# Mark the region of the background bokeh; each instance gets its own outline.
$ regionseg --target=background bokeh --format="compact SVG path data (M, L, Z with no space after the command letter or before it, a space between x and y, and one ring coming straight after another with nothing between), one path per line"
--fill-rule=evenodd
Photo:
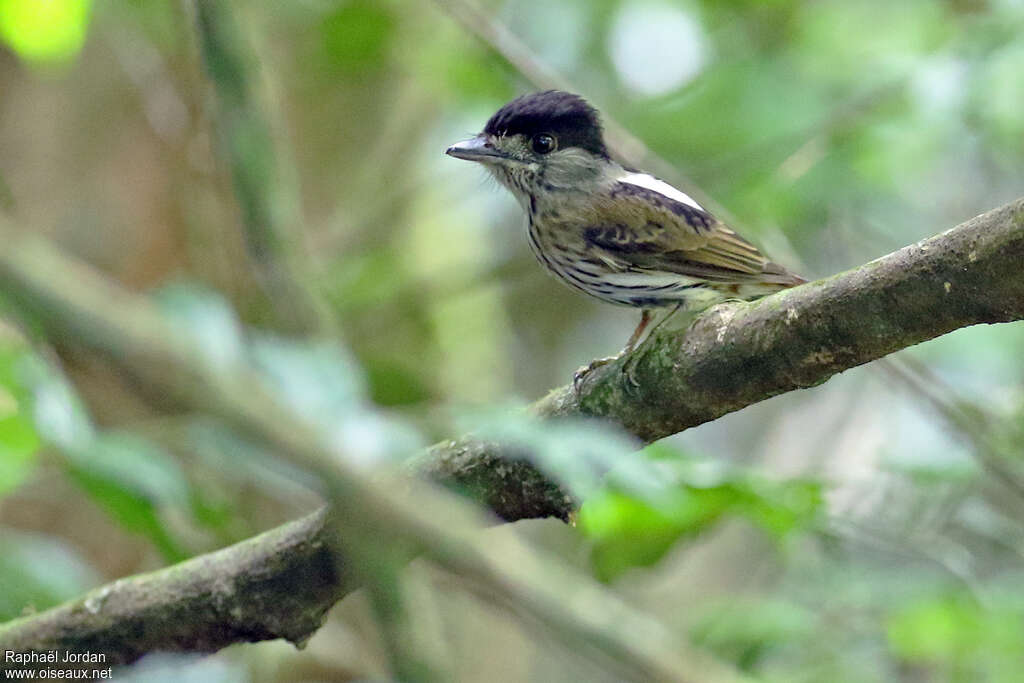
M272 140L274 200L299 280L325 304L347 378L367 398L339 436L355 451L408 453L569 381L575 368L619 349L637 313L591 301L557 283L532 261L517 204L478 168L443 155L446 145L476 133L496 108L515 95L554 83L584 94L636 140L618 138L621 150L708 204L779 262L811 279L856 266L1018 197L1024 188L1024 6L1017 0L816 1L508 0L503 2L311 1L283 3L232 2L234 19L252 52L252 76ZM1019 680L1024 638L1024 486L1024 325L967 328L897 355L901 365L858 367L816 388L784 395L668 439L647 456L680 464L680 485L698 511L651 520L642 506L600 491L581 531L550 520L515 525L589 567L720 657L767 680ZM244 325L293 333L260 293L227 160L214 133L216 93L203 68L192 3L119 0L0 0L0 210L199 326L229 304ZM316 498L282 476L251 474L222 465L223 451L250 448L202 425L62 340L30 349L11 321L0 321L0 617L49 606L100 583L222 546L312 509ZM569 680L574 674L564 653L423 566L414 568L418 614L462 679ZM378 675L387 671L368 606L355 595L301 653L279 643L240 647L195 663L149 660L131 676L153 681L163 666L201 680L316 680ZM88 413L106 456L61 447L61 428ZM635 537L656 538L653 549L632 547ZM810 515L799 496L821 497Z

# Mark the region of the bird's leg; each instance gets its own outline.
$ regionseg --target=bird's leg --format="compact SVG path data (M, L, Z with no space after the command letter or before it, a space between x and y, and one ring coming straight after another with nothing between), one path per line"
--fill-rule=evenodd
M628 385L639 388L639 382L635 379L636 355L627 361L622 369L628 381ZM629 344L635 344L643 330L651 320L651 316L649 311L645 309L639 325L627 345L627 349L633 350ZM652 334L677 312L679 311L683 304L679 303L663 318L652 328L648 337Z
M633 351L640 339L644 331L647 327L652 319L652 312L648 309L641 310L641 318L637 326L624 347L617 356L624 355Z
M647 327L652 319L652 312L648 309L642 309L640 321L628 340L625 346L619 353L614 356L597 359L591 362L589 365L580 367L574 374L573 385L578 396L581 383L585 376L598 367L605 365L633 351L637 345L644 331Z

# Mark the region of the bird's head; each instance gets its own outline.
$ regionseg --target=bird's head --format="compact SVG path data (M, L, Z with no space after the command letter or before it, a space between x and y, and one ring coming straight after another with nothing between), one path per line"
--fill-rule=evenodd
M524 95L511 101L496 112L477 136L449 147L445 152L454 157L481 163L522 201L543 191L572 190L598 180L612 163L607 152L597 111L580 96L554 90Z

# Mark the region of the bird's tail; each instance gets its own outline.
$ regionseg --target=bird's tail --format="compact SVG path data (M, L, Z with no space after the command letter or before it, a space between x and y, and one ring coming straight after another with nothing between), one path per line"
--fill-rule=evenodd
M761 283L771 286L774 285L774 289L783 289L796 286L807 282L807 280L789 271L783 267L773 262L767 262L763 268Z

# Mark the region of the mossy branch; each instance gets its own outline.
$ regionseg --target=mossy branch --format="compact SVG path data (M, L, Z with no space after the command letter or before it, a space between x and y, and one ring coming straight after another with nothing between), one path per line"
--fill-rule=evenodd
M59 651L103 653L106 666L128 663L148 653L158 651L212 652L233 643L281 638L300 644L319 628L327 611L345 592L344 580L338 576L325 536L325 514L321 511L217 552L206 554L161 570L116 581L43 613L31 615L0 625L0 644L4 650L21 653Z
M299 643L311 634L328 603L343 591L343 583L368 571L366 558L384 552L390 557L409 558L418 555L473 586L473 591L529 622L544 627L551 639L625 680L728 681L739 679L728 667L688 647L679 636L587 575L516 538L479 537L494 520L446 491L408 477L366 472L325 442L314 423L272 393L245 359L212 361L189 334L169 323L147 299L127 292L87 266L64 255L42 238L19 234L0 217L0 285L9 301L33 320L48 336L101 352L126 373L169 394L192 410L207 412L275 451L280 459L310 475L330 505L321 530L308 520L299 520L295 535L273 530L265 541L246 542L151 575L123 579L87 597L0 627L0 647L39 651L58 641L71 651L103 652L108 663L130 662L148 650L203 651L233 642L285 637ZM308 574L315 574L329 587L310 596L311 606L288 600L270 622L249 626L245 606L272 599L275 590L289 591ZM277 556L308 544L314 552L302 569ZM190 635L191 609L211 634L197 640ZM251 562L252 553L267 552L262 562ZM219 585L225 588L205 600L201 597ZM287 547L267 549L283 536ZM149 636L151 620L158 635Z
M981 215L943 233L908 246L854 269L752 302L721 305L703 315L685 332L659 332L639 350L631 383L622 372L625 359L594 372L578 396L566 386L552 393L537 408L542 415L583 414L611 419L647 443L709 421L775 395L820 384L836 374L966 326L1021 321L1024 312L1024 198Z
M559 388L534 406L536 414L548 418L586 414L611 420L645 441L655 440L789 390L818 385L836 373L968 325L1021 320L1024 315L1024 198L977 217L949 231L842 274L746 304L724 304L703 315L687 331L656 333L637 353L631 379L623 371L627 358L599 369L586 379L578 395L569 387ZM442 523L387 497L380 487L350 479L348 493L369 505L351 509L376 514L375 523L388 530L398 529L432 560L490 586L501 603L562 628L591 652L616 651L612 658L634 675L683 678L700 656L689 652L681 665L661 630L582 578L554 571L522 548L484 548L468 545ZM220 643L283 636L297 641L344 589L336 558L326 560L313 551L319 523L311 517L225 550L153 574L121 580L90 595L105 595L109 606L120 585L132 597L112 622L107 612L90 616L84 599L0 627L0 645L43 649L75 633L88 633L99 644L121 621L148 629L150 609L176 610L188 601L181 592L162 587L195 586L194 594L202 594L204 581L231 580L236 569L249 571L246 558L264 558L250 569L265 579L263 585L284 585L297 599L286 605L301 628L291 629L287 618L246 632L236 630L231 600L189 616L215 628L218 618L229 635ZM167 339L143 307L79 267L41 249L35 241L18 239L0 223L8 247L0 256L0 284L9 296L35 312L49 333L106 351L132 372L157 374ZM527 463L496 468L503 446L466 439L437 445L415 463L420 470L437 479L473 489L501 517L565 516L573 502ZM213 400L222 415L232 410L234 394L209 397L208 371L179 363L170 377L153 374L152 379L185 392L200 388L208 394L192 397L197 404ZM263 408L241 401L237 420L291 451L302 451L293 431L265 424ZM602 605L603 614L565 611L558 597L573 588L586 590ZM190 641L182 630L140 647L181 650L211 648L214 640ZM618 624L630 619L642 637L623 640L602 627L614 607ZM319 575L325 583L295 593L292 577ZM716 672L697 679L733 677L705 661ZM503 556L522 559L519 567L502 566ZM249 598L245 590L232 593L242 606ZM289 552L303 568L280 560Z
M722 304L700 316L687 331L659 330L632 355L599 368L585 378L578 394L570 384L554 390L532 407L539 417L592 416L612 421L647 444L782 393L818 385L836 374L957 329L977 324L1010 322L1024 319L1024 199L1018 199L936 236L898 250L863 266L752 302ZM573 504L565 493L549 485L541 474L524 464L511 481L505 468L493 467L502 456L500 446L467 439L436 444L417 464L427 475L468 488L505 519L536 516L567 516Z

